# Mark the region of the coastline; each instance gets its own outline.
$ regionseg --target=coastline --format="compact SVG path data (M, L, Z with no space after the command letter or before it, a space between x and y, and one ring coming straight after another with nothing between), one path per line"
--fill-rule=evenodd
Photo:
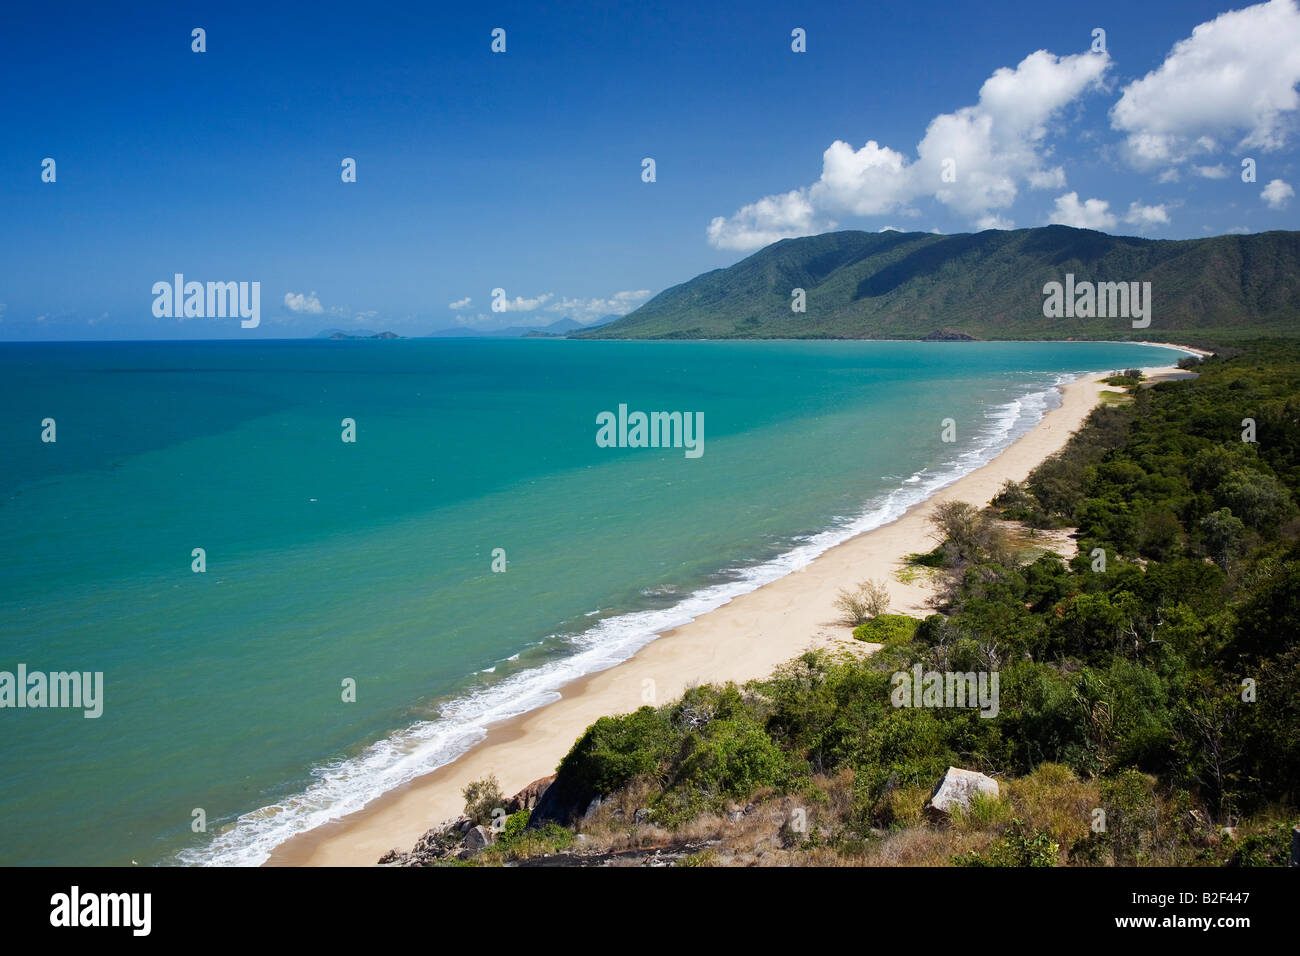
M507 795L552 772L584 729L601 716L629 712L648 702L659 704L676 698L691 684L732 681L739 683L763 676L809 648L869 650L871 646L852 640L851 628L837 624L833 602L838 591L868 577L888 580L892 610L924 617L929 590L923 583L901 583L895 576L907 554L928 549L931 533L928 518L938 504L956 499L985 504L1007 480L1022 480L1040 462L1060 449L1108 390L1091 373L1060 386L1062 401L1028 432L988 462L908 509L900 518L832 547L804 568L748 592L678 628L668 630L623 663L566 684L560 700L490 727L485 738L456 760L373 800L364 809L294 837L277 847L265 865L373 865L389 848L408 849L429 827L462 811L464 784L494 773ZM1170 366L1145 369L1154 380L1177 370ZM1153 342L1147 343L1191 353L1199 350ZM653 687L654 701L644 699L646 687Z

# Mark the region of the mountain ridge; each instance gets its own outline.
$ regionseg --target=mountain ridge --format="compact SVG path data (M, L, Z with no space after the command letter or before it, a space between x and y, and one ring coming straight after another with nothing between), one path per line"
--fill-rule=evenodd
M601 327L571 332L570 338L923 338L936 335L984 339L1147 338L1172 332L1184 339L1244 331L1300 332L1300 232L1282 231L1181 240L1142 239L1056 225L1019 230L953 234L844 231L777 241L727 268L712 270L665 290L626 316ZM1063 281L1068 272L1079 282L1152 282L1153 311L1150 328L1134 329L1127 318L1062 319L1043 316L1044 284ZM791 310L794 289L805 291L806 312Z

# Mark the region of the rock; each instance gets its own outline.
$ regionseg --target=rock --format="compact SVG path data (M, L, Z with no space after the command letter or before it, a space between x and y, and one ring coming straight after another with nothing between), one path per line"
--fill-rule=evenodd
M407 854L395 849L391 849L378 860L378 864L382 865L397 864L403 863L407 859Z
M638 808L634 813L633 821L635 825L643 825L647 823L649 819L649 810L646 808Z
M729 823L734 824L740 821L745 815L744 811L739 810L728 813L727 818Z
M473 821L466 818L459 821L457 828L461 834L466 834L474 826Z
M507 814L513 814L522 810L533 810L555 779L555 774L535 780L504 803Z
M475 825L464 836L465 849L472 855L489 846L493 840L493 836L487 829L480 825Z
M597 794L589 803L581 818L582 821L587 821L598 811L603 802L601 797Z
M973 794L983 793L995 798L999 795L999 785L995 780L983 774L953 767L949 767L943 778L936 787L925 807L926 813L933 818L947 819L954 808L969 810Z

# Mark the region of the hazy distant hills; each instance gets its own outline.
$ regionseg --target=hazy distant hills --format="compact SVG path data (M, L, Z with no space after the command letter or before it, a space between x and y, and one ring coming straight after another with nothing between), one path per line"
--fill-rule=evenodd
M568 317L543 325L512 326L498 329L476 329L463 326L449 327L437 330L424 337L433 338L481 338L538 337L565 336L575 330L596 328L621 317L612 314L603 316L593 322L585 324ZM326 329L315 334L314 338L342 340L347 339L381 339L404 338L391 332L376 332L369 330L354 330Z
M1182 341L1210 332L1300 332L1300 232L1275 232L1184 240L1150 240L1057 226L1039 228L952 235L849 231L778 241L729 268L711 271L665 291L622 319L570 335L583 338L923 338L942 331L944 337L969 336L982 339L1100 337L1158 338L1172 332ZM1078 282L1151 282L1152 314L1150 328L1136 331L1124 318L1048 318L1043 315L1044 283L1063 282L1067 272ZM806 313L791 311L792 289L806 290Z
M585 328L581 323L567 317L545 325L512 326L498 329L478 329L462 326L457 326L439 329L425 337L489 337L495 338L510 337L520 337L533 333L542 333L554 335L564 335L576 329Z

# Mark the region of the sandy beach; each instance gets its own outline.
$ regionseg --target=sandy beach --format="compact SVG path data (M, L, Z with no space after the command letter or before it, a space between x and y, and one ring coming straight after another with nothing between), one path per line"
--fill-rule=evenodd
M373 865L389 849L407 850L432 825L457 815L463 808L462 788L469 782L494 773L507 796L550 773L586 727L602 716L630 712L645 703L661 704L672 700L691 684L748 680L764 676L810 647L866 649L851 638L851 629L836 622L835 597L840 590L868 578L888 581L893 611L920 616L928 615L926 582L902 583L896 575L908 554L929 550L936 544L928 518L938 504L952 499L985 505L1007 480L1023 480L1037 464L1063 447L1108 389L1092 374L1063 385L1061 405L1047 413L1039 424L992 460L909 510L896 521L846 541L817 558L805 568L770 583L659 637L625 662L567 685L558 701L490 728L485 739L457 760L375 800L363 810L294 838L277 848L267 865ZM1150 377L1168 377L1176 367L1147 368Z

